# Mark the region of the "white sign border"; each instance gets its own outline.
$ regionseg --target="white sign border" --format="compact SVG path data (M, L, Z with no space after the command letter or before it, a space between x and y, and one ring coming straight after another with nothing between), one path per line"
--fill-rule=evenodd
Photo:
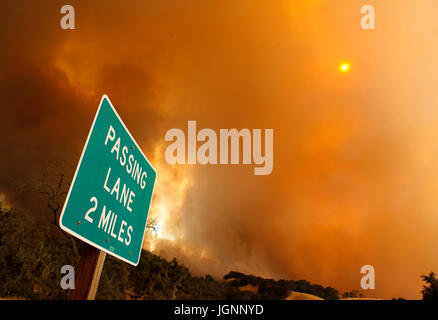
M106 99L126 131L134 143L137 148L141 153L151 167L155 173L155 177L154 184L152 190L152 194L149 202L149 206L148 217L154 192L157 177L156 176L157 174L155 169L152 165L139 146L129 131L114 107L109 98L105 93L103 95L100 102L99 107L96 113L90 130L78 164L72 181L59 219L59 224L61 229L85 242L90 245L99 249L121 260L134 266L137 266L139 262L141 257L141 253L143 249L143 244L146 231L147 221L146 219L145 227L141 244L140 253L136 264L116 254L115 253L92 242L73 231L62 224L62 219L72 190L80 167L81 167L82 162L85 151L87 148L90 137L95 125L96 120L105 99Z

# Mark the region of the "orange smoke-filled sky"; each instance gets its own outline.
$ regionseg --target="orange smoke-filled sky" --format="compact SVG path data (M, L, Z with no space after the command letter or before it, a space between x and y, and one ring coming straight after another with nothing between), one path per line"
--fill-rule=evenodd
M344 290L360 289L360 266L371 264L376 269L376 291L366 292L367 296L418 298L421 287L420 275L438 269L437 238L438 215L435 203L438 195L437 91L438 75L438 45L435 39L438 32L438 3L434 0L388 0L382 1L336 0L286 1L250 0L228 1L163 0L159 1L76 1L76 30L60 29L60 9L65 1L48 1L41 3L9 1L2 4L0 12L0 103L2 114L0 118L0 199L33 210L32 200L14 194L14 182L33 177L47 169L49 159L59 159L68 167L75 168L101 95L106 92L157 171L157 185L150 214L159 219L159 234L146 238L145 247L169 258L175 256L197 273L211 273L219 277L232 270L276 278L303 279ZM270 176L253 176L253 166L169 165L164 161L165 132L173 127L187 131L187 120L196 120L199 128L274 128L274 170ZM365 4L375 5L377 29L365 32L360 26L360 7ZM343 62L349 62L350 70L344 73L338 69Z

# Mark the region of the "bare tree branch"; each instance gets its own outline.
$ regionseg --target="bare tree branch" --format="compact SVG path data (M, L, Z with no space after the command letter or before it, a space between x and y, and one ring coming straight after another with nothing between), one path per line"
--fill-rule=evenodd
M46 204L52 217L51 224L55 226L70 242L73 250L76 256L80 256L78 250L74 237L62 230L59 225L58 222L63 202L69 186L69 183L65 183L65 174L62 170L61 161L51 161L50 164L54 167L53 171L47 173L43 173L41 180L30 180L28 183L19 185L21 192L30 191L34 190L45 196L47 200ZM53 179L48 179L50 175Z

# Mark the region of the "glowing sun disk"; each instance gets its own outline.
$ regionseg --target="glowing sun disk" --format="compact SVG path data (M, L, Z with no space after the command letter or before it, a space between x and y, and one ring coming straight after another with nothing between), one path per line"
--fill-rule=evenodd
M342 63L340 66L340 70L343 72L345 72L349 71L350 65L347 63Z

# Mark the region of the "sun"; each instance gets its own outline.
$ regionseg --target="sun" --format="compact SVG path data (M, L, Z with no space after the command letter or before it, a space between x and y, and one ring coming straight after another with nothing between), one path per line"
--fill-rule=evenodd
M348 72L350 68L350 67L349 63L342 63L340 66L340 71L346 73L344 72Z

